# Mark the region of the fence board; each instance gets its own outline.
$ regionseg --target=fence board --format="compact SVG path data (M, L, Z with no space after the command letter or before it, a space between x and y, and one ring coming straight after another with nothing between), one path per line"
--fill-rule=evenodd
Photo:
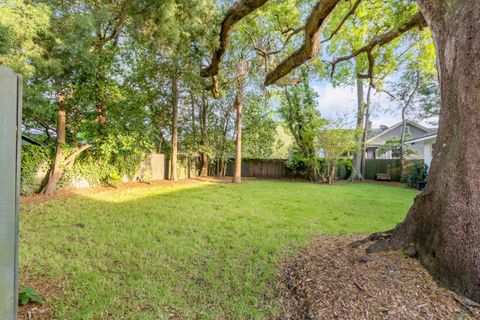
M391 175L392 181L401 181L400 173L401 161L400 159L365 159L365 167L363 173L364 178L368 180L376 180L376 173L386 173ZM408 173L413 164L420 160L404 160L404 173Z

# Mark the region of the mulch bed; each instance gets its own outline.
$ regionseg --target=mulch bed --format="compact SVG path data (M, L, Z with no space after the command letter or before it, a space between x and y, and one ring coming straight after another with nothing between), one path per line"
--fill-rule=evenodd
M365 238L365 234L351 236L322 236L315 239L308 248L298 256L284 263L280 277L280 314L278 319L435 319L480 319L480 309L478 304L443 288L439 287L417 259L409 258L401 252L386 252L366 255L365 250L368 244L354 249L350 244L355 241Z

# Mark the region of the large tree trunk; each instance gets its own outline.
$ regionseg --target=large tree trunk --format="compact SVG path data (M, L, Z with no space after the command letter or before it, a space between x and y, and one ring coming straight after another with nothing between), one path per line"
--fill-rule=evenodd
M441 109L438 134L431 167L429 181L424 192L417 197L405 221L394 230L391 238L385 242L377 242L371 249L398 249L410 243L415 243L422 263L442 284L480 302L480 97L480 1L472 0L445 1L441 0L417 0L424 15L432 31L436 47L441 91Z
M59 84L58 83L59 88L57 94L57 102L58 106L57 117L57 128L56 149L55 156L52 168L50 171L47 183L42 191L42 193L48 196L53 195L57 188L59 182L64 173L62 165L64 160L63 151L63 146L66 142L66 98L64 93Z
M356 131L355 136L357 143L356 149L353 154L353 160L352 162L353 166L351 175L348 180L349 182L358 181L363 181L364 179L362 173L362 146L365 112L366 104L364 98L363 81L357 76L357 99L358 101L357 114Z
M205 151L207 144L207 123L208 105L206 99L206 95L204 94L202 98L202 102L201 123L201 147L202 151L200 153L201 163L201 167L200 176L205 177L208 175L208 155Z
M176 175L177 167L177 157L178 149L177 151L178 139L178 75L176 71L174 71L172 77L172 151L170 173L170 180L177 181L177 173Z

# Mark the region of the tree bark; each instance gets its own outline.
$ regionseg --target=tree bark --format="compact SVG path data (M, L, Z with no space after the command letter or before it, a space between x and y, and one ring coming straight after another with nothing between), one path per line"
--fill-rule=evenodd
M225 157L227 140L227 136L229 124L230 122L231 110L227 110L226 114L225 115L225 121L223 126L222 139L221 151L220 158L220 174L218 174L222 177L226 177L226 173L227 165Z
M234 167L234 172L233 183L241 183L241 167L242 157L241 159L242 133L243 101L243 87L241 90L239 87L236 97L235 101L236 117L236 153Z
M364 125L362 133L361 148L361 168L362 176L365 169L365 162L367 150L367 146L366 143L369 126L370 118L371 97L371 93L372 87L371 84L368 89L367 95L367 99L365 109L365 114Z
M177 170L178 136L178 90L179 92L178 83L178 75L175 70L172 75L172 152L170 172L170 180L176 181L177 179L176 168Z
M200 176L205 177L208 175L208 155L205 150L207 146L207 122L208 108L208 104L206 99L206 95L204 94L202 98L202 102L201 123L201 150L200 154L201 162L201 167Z
M406 108L402 107L401 115L402 125L401 129L400 146L400 181L403 182L404 178L404 157L405 159L404 152L405 135L406 127L406 117L405 112L406 114Z
M417 0L422 12L432 31L437 53L439 77L441 90L441 109L439 123L439 130L430 171L429 181L424 192L417 197L404 222L395 228L389 240L376 243L370 251L386 249L397 249L414 242L423 265L444 285L479 302L480 299L480 163L480 2L476 0L462 0L445 2L441 0Z
M48 196L53 195L56 191L59 182L64 173L62 166L64 160L63 153L63 147L66 142L66 97L64 92L61 88L60 80L57 79L58 92L56 97L58 106L57 117L57 127L56 132L57 132L55 156L52 168L50 171L48 179L46 184L41 193Z
M237 92L235 100L234 105L236 112L236 154L235 159L234 170L233 183L241 183L241 164L242 160L241 156L242 138L242 121L243 113L244 91L245 78L247 74L248 70L247 63L242 59L237 66L236 75Z
M364 95L363 80L357 76L357 96L358 106L357 111L356 134L355 132L357 144L356 149L353 154L353 167L351 175L348 180L349 182L358 181L363 181L364 179L362 173L362 152L363 150L362 145L363 133L365 117L365 111L366 105Z

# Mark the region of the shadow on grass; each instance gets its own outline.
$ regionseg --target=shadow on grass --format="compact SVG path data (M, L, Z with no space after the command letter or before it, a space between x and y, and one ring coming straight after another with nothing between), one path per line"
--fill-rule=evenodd
M412 202L415 192L407 189L391 188L379 185L347 185L329 186L301 183L255 180L239 185L220 183L112 190L90 193L34 204L23 204L21 218L21 266L23 279L58 279L60 289L46 299L46 304L53 306L57 318L82 319L154 319L171 318L248 319L272 316L278 312L275 302L275 279L280 261L286 256L296 252L318 234L367 233L391 228L403 218Z

